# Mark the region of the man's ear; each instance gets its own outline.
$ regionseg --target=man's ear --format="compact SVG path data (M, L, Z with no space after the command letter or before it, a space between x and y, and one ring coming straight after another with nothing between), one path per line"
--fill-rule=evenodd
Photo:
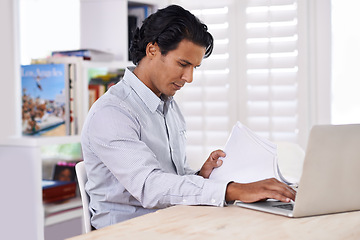
M156 42L154 43L148 43L146 49L146 55L151 58L153 58L158 52L160 50Z

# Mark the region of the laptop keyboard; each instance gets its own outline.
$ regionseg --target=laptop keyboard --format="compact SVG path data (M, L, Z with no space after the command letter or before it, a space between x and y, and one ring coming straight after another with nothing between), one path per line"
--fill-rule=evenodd
M293 204L281 204L280 205L276 205L272 206L275 207L288 210L293 210Z

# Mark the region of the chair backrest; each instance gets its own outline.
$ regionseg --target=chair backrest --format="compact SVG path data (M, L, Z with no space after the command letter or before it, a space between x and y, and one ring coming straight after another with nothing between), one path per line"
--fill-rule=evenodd
M289 142L276 142L278 151L278 164L282 174L285 178L291 182L299 182L302 172L303 164L305 156L305 151L297 144Z
M89 197L85 190L85 184L87 181L87 176L84 163L85 162L81 161L76 164L75 168L79 187L82 202L83 210L83 221L84 225L85 233L87 233L91 231L90 217L91 215L89 209Z

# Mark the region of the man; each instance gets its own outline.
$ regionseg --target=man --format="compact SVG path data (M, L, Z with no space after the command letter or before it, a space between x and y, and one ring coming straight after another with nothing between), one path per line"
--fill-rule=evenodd
M199 67L203 59L211 54L213 46L213 39L206 26L189 12L178 6L172 5L148 17L144 22L141 28L136 30L130 50L130 55L136 67L132 69L127 69L123 79L96 102L90 110L82 132L82 145L88 180L86 187L90 197L91 224L97 229L106 226L176 204L224 206L227 201L239 200L250 202L273 198L286 202L295 199L295 193L291 188L275 179L270 179L250 184L230 183L207 179L214 168L221 166L222 162L219 158L225 156L224 151L218 150L211 153L198 173L188 167L185 154L185 121L172 96L186 84L192 82L194 68Z

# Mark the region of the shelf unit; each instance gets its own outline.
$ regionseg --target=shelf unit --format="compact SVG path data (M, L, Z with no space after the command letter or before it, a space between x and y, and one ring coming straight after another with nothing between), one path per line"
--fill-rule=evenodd
M31 240L56 239L46 234L46 228L59 225L70 220L82 218L81 202L78 197L62 204L42 204L42 157L41 148L46 145L59 144L80 143L80 136L44 137L26 137L21 135L21 94L19 33L19 0L6 0L0 2L0 15L2 19L0 26L4 36L1 48L3 54L0 58L3 70L2 77L3 88L7 90L0 97L0 102L4 115L2 114L4 120L0 126L0 156L3 172L0 176L3 195L0 202L4 209L2 218L5 222L1 225L6 226L2 234L10 239L27 239ZM75 59L59 59L53 61L75 61L78 65L76 90L79 127L80 131L88 110L88 70L92 68L124 68L132 64L128 61L127 16L128 6L140 4L152 5L154 11L158 8L166 5L171 1L165 0L80 0L81 10L81 38L86 40L86 26L90 26L90 32L105 29L110 34L106 35L107 40L101 39L105 42L97 41L101 44L106 43L110 46L119 46L116 61L112 62L94 62ZM86 10L85 4L96 3L108 7L102 11L97 7L95 14ZM101 50L101 46L92 45L92 48ZM96 25L91 24L92 19L97 19ZM63 232L72 232L67 229ZM97 37L102 35L98 33ZM116 33L117 29L121 30ZM82 48L87 46L81 45Z
M54 203L44 204L45 221L44 224L45 227L49 226L76 218L81 218L82 216L82 204L81 199L78 195L76 198L73 198L63 202L59 203Z
M9 236L17 236L12 239L44 239L45 219L45 206L42 201L42 160L41 147L46 145L59 144L78 143L80 139L78 135L65 137L43 137L39 138L29 137L11 137L0 140L0 155L2 160L2 166L5 170L2 175L2 191L7 195L1 198L1 204L3 208L4 219L10 224L6 224L8 232ZM77 216L70 216L81 218L81 213L77 212Z
M124 69L129 66L133 65L131 62L127 61L98 62L83 60L77 57L54 57L47 60L52 63L58 63L75 64L76 66L75 94L76 110L76 115L79 132L81 130L84 122L89 108L89 91L88 87L89 79L89 69Z
M130 7L139 6L143 6L145 5L149 7L149 14L150 14L160 7L165 5L170 1L164 0L87 0L80 0L80 23L81 27L80 44L80 48L95 48L107 52L111 52L115 54L115 61L124 61L128 60L128 12L124 12L124 8L127 11Z

